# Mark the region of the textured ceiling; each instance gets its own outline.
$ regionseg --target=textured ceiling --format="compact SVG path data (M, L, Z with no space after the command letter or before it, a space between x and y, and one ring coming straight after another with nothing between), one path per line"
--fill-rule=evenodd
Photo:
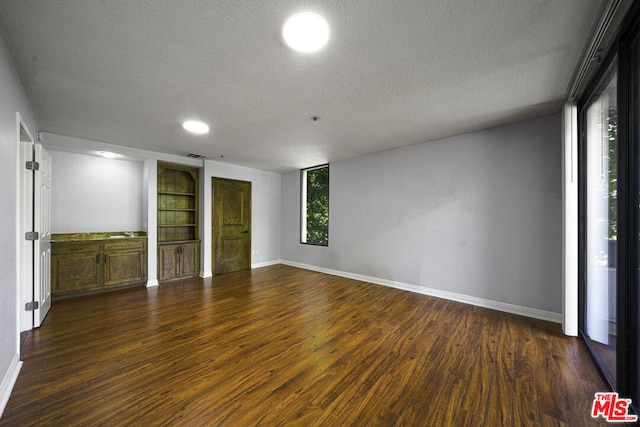
M179 155L193 152L237 164L271 170L284 171L418 143L558 111L578 63L606 1L602 0L314 0L223 0L215 1L135 0L0 0L0 31L39 122L40 131ZM324 15L332 30L328 45L317 54L301 54L286 48L280 36L281 26L289 15L304 9ZM181 122L189 117L209 122L212 131L203 137L185 134Z

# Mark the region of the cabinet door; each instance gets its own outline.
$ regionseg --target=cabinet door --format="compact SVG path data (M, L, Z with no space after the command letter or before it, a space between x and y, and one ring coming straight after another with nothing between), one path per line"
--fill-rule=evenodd
M199 248L200 244L199 241L189 243L185 243L181 244L181 261L181 266L180 277L193 277L199 275Z
M133 250L105 253L104 276L104 286L113 286L144 281L145 277L144 267L144 260L145 252L139 249Z
M173 244L169 245L158 245L158 280L168 280L178 278L180 274L179 249L180 245Z
M142 240L127 240L129 241L109 242L105 243L104 248L105 252L104 261L104 286L114 286L139 282L143 282L146 276L145 259L145 242Z
M61 254L52 256L52 294L59 295L82 291L96 290L101 288L101 280L102 266L100 252L85 252Z

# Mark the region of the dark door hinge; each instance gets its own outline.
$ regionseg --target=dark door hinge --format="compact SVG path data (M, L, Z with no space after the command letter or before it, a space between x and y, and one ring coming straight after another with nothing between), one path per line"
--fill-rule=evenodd
M26 169L35 171L39 170L39 163L34 161L27 161L26 164Z
M26 232L25 235L25 239L28 240L32 241L40 239L39 238L39 234L37 231L34 231L30 232Z
M33 301L25 304L25 311L34 311L38 309L39 307L39 302L37 301Z

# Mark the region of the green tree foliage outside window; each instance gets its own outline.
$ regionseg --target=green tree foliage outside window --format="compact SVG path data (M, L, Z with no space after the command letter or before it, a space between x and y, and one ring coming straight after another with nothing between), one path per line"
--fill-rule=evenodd
M617 240L617 187L618 183L617 176L617 131L618 127L617 118L617 109L612 108L607 111L607 117L606 119L608 135L608 157L609 175L608 179L609 185L609 192L608 196L609 202L609 240Z
M328 246L329 204L329 166L327 165L318 168L314 168L303 171L303 177L307 176L303 183L306 187L306 218L302 218L306 223L306 236L303 236L303 242L311 244Z

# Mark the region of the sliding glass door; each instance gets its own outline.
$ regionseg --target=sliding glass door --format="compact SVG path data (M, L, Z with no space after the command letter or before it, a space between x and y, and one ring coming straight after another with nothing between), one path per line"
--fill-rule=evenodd
M616 377L616 355L617 333L616 303L617 219L617 149L618 145L617 130L617 78L615 62L604 77L583 111L584 128L583 132L584 198L584 247L586 272L585 276L583 304L583 333L609 382L615 387Z
M621 233L624 237L620 255L621 270L618 277L623 286L619 286L620 293L617 305L624 307L620 330L625 334L625 339L619 346L619 352L625 352L621 357L622 369L618 369L619 387L625 395L631 398L637 415L640 410L640 240L640 18L637 18L623 41L621 50L622 60L620 70L625 79L620 91L621 112L624 117L621 130L620 159L621 167L619 173L621 180Z
M579 149L580 165L579 195L580 211L579 237L580 259L580 332L600 369L612 388L623 397L632 399L632 408L637 415L640 410L640 3L635 3L612 48L605 58L579 104L580 138Z

